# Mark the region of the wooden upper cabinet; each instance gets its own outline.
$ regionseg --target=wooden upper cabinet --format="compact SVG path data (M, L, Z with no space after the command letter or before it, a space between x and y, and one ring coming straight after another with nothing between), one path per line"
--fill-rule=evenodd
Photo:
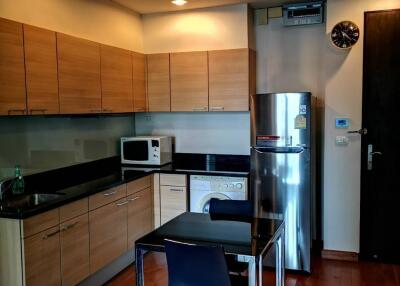
M59 77L59 86L60 112L64 114L89 113L97 113L101 112L101 95L100 72L100 45L94 42L66 35L57 32L58 65Z
M147 111L146 87L146 56L143 54L132 52L132 63L133 85L134 108L134 112L143 112Z
M147 87L148 95L148 111L153 112L167 112L171 111L170 100L170 61L169 54L148 54L147 57L147 71L148 89Z
M57 67L56 34L55 32L24 24L24 35L25 57L26 77L27 99L28 114L59 114L58 82Z
M130 51L104 45L101 45L101 76L102 98L102 111L108 113L115 112L113 113L124 112L133 112L133 102L132 79L132 60Z
M208 65L207 52L186 52L182 53L173 53L170 55L171 69L171 111L208 111Z
M0 115L22 115L26 114L26 99L25 76L24 58L23 35L23 29L22 24L12 21L0 18Z
M209 51L209 105L210 111L249 111L249 99L251 88L250 77L254 75L253 67L250 67L250 49L234 49L232 50L225 50Z

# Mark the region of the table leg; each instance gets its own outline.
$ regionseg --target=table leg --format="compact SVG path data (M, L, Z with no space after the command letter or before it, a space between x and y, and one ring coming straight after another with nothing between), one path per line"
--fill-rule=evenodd
M285 284L285 237L284 228L279 238L276 242L275 244L276 254L276 286L284 286Z
M251 286L256 286L257 278L257 274L256 267L257 269L256 261L255 257L248 257L248 262L247 260L248 266L248 285Z
M138 248L136 248L135 251L135 256L136 274L136 286L144 286L144 279L143 260L143 256L144 252L142 249Z

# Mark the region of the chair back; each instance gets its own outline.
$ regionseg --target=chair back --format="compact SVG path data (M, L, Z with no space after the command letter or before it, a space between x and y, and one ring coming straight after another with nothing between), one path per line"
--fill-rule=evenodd
M169 286L231 286L228 269L226 263L224 251L221 246L203 246L188 244L170 240L164 240L167 260Z
M212 215L214 214L221 215L232 215L248 217L253 217L254 215L254 210L253 203L252 201L244 200L221 200L214 198L213 197L210 201L209 213Z

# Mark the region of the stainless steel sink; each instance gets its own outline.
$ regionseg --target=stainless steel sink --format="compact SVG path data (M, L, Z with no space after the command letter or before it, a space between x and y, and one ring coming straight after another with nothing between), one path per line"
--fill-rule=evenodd
M32 207L55 200L56 200L63 196L63 194L54 194L36 193L32 193L34 194L29 194L20 196L9 200L5 203L7 207L12 208Z

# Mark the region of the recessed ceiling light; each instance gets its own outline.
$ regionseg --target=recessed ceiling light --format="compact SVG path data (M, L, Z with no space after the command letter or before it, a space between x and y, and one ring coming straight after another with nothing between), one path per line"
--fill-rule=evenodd
M183 0L174 0L170 2L176 5L181 6L187 3L187 1Z

